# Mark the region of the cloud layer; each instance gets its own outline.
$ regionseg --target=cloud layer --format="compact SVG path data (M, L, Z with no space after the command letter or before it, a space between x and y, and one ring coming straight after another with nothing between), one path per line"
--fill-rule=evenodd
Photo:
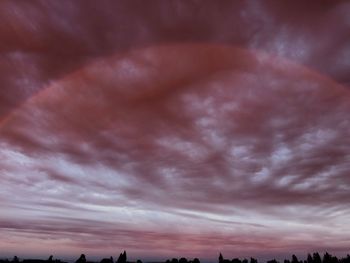
M2 226L14 240L34 235L39 239L66 239L73 244L70 251L89 250L110 251L127 246L137 255L149 250L160 255L180 253L210 257L219 250L246 255L253 252L260 255L269 252L283 253L287 250L303 251L315 248L345 251L349 230L345 224L349 217L349 127L350 94L348 90L333 81L306 68L265 54L224 46L184 44L162 46L138 50L99 60L50 85L11 114L1 125L1 175L3 204L9 208L9 215L4 214Z
M131 256L151 259L184 256L215 260L220 250L227 256L254 256L262 258L326 250L340 254L348 253L350 184L350 118L349 65L348 16L349 4L344 1L320 1L319 5L271 1L260 3L178 1L174 2L153 1L140 11L140 2L103 1L98 6L88 1L65 2L59 5L44 0L31 3L3 1L0 5L1 20L0 27L0 82L3 87L0 92L0 245L3 256L22 255L41 256L45 253L72 257L84 251L89 256L116 255L125 248Z

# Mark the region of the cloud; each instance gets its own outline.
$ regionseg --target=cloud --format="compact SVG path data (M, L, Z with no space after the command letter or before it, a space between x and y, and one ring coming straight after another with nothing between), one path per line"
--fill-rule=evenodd
M331 250L341 253L345 252L349 244L345 237L350 231L346 224L349 220L349 90L348 3L322 1L316 4L272 1L261 3L179 1L167 3L156 0L141 10L136 2L105 1L97 6L85 1L65 2L58 5L52 2L38 1L29 5L24 2L0 2L0 73L0 188L1 226L7 233L3 243L9 253L16 252L19 244L35 238L28 246L28 253L54 247L62 254L77 254L84 248L98 255L107 243L119 249L134 248L133 255L168 255L189 253L215 258L220 249L228 256L262 256L267 253L285 255L286 251Z
M221 43L260 50L286 57L311 67L348 86L349 59L348 34L349 25L347 13L349 7L348 3L341 1L323 1L315 5L304 3L270 1L266 3L223 2L219 4L215 2L182 1L174 3L166 3L155 1L140 11L137 3L106 1L97 5L80 1L71 2L65 1L63 5L40 0L30 4L24 2L14 3L5 1L0 4L1 23L0 28L1 44L0 42L1 72L0 81L3 87L0 92L0 115L1 119L19 105L55 80L73 72L92 60L118 52L142 47L174 42L190 42Z
M303 246L316 248L315 242L325 235L330 235L334 239L326 239L318 248L337 247L341 250L346 242L342 237L350 231L343 225L349 217L349 182L348 177L350 152L348 115L350 95L348 90L333 81L302 66L261 53L223 46L184 44L147 48L99 60L52 84L10 115L1 125L1 180L3 184L1 197L12 211L2 226L7 231L54 238L68 236L74 247L94 250L107 242L117 247L126 246L147 254L145 248L156 249L165 255L170 247L179 253L216 253L221 245L228 251L239 251L246 246L245 253L263 254L262 248L281 253L291 249L302 251ZM39 217L56 217L61 214L70 216L76 220L72 227L65 227L67 219L60 224L48 219L33 223ZM22 223L11 223L15 218L26 218ZM19 206L39 209L30 213ZM154 246L149 244L151 240L158 240ZM96 220L85 224L86 218ZM281 244L276 240L285 235Z
M304 246L306 245L314 249L322 248L322 243L315 245L309 234L305 233L297 237L289 237L288 234L278 237L271 235L260 236L259 233L242 233L238 236L215 232L216 233L179 233L159 230L155 229L144 230L138 229L129 229L118 224L87 220L82 219L76 220L69 218L58 218L39 221L22 220L21 224L2 220L0 223L4 233L4 238L8 237L12 240L25 240L33 237L39 244L47 240L54 240L60 245L64 242L66 251L73 251L71 246L82 251L98 251L103 249L104 253L108 252L115 256L115 249L126 247L130 249L132 257L142 254L148 257L153 255L149 251L157 251L160 258L164 258L175 251L184 255L191 257L195 257L196 253L215 248L223 251L227 253L232 249L241 254L254 252L258 251L263 254L268 250L279 253L287 247L292 248L296 251L302 251ZM334 241L335 236L327 236L328 241ZM188 251L188 246L191 246L192 250ZM339 241L339 235L335 238ZM303 242L298 244L296 241ZM34 246L36 250L39 248ZM73 252L77 253L74 249Z

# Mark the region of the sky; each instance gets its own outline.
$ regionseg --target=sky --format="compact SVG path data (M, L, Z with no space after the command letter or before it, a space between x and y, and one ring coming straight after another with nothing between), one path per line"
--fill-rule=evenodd
M305 257L307 253L328 251L341 257L349 253L350 213L350 3L346 1L160 1L65 1L0 1L0 257L34 257L45 258L52 254L57 258L74 259L84 252L89 260L117 255L125 249L130 259L159 260L181 256L215 262L220 251L227 258L252 256L262 260L289 257L293 254Z

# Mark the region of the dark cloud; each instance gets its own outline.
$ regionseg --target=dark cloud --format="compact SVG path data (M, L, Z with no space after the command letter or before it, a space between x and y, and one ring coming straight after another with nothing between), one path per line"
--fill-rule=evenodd
M27 189L17 196L30 206L36 206L35 196L44 196L48 200L62 199L54 205L47 204L49 216L56 214L55 209L70 213L80 219L93 217L94 210L120 217L124 205L140 214L138 220L148 220L150 211L158 215L154 220L164 227L173 220L164 214L182 218L187 223L202 217L204 225L213 224L214 229L228 225L239 230L241 218L254 216L254 220L247 220L245 228L251 234L258 224L264 226L260 231L274 239L282 232L270 223L276 220L281 228L291 219L303 232L312 221L319 229L309 230L310 242L315 241L320 230L330 233L347 217L346 205L349 201L347 173L349 153L349 124L348 119L350 92L330 79L295 64L259 53L219 45L171 45L145 49L97 61L45 89L12 114L2 123L1 130L3 148L2 153L7 168L12 174L28 172L21 180L27 181ZM103 243L110 228L101 226L91 230L86 226L62 230L54 225L51 230L43 228L28 231L49 235L55 232L88 233L93 241L99 235ZM263 247L252 241L256 238L240 232L236 241L225 237L219 240L212 234L198 236L202 241L208 239L215 245ZM136 242L133 238L128 245L140 248L151 239L159 237L142 232L122 233L127 238L143 236ZM165 243L174 242L189 243L185 229L167 232L170 236ZM331 215L322 214L322 219L312 214L336 207L344 213L343 217L336 219ZM68 204L68 200L81 206L78 210ZM296 249L290 240L284 245ZM178 240L178 235L187 237ZM275 246L271 240L271 250Z
M98 57L132 48L171 42L208 42L223 43L263 50L298 61L314 68L348 85L349 55L348 35L349 25L347 13L350 5L345 1L320 1L316 4L270 1L263 3L223 2L219 4L208 1L172 1L168 4L161 1L153 1L146 6L141 1L103 1L97 5L92 1L64 1L64 5L49 1L22 2L2 1L0 8L1 17L0 34L2 40L0 44L1 60L0 64L2 89L0 95L1 102L0 115L4 116L15 107L44 87L52 80L59 78L77 69L87 62Z
M265 255L265 250L282 255L290 251L302 252L327 248L340 253L346 251L348 228L344 226L349 219L349 169L350 153L349 128L350 94L348 88L349 55L347 10L350 6L344 1L321 1L317 4L273 1L258 2L154 1L140 9L141 2L103 1L97 5L94 1L54 3L50 1L18 2L3 1L0 5L1 22L0 103L0 198L2 207L10 211L0 217L0 228L7 231L8 251L16 251L16 245L29 238L37 238L40 242L27 248L40 252L40 248L56 244L61 254L75 253L83 248L98 255L108 243L112 247L133 249L135 255L150 255L155 252L165 256L175 252L211 257L220 250L244 255ZM62 244L69 238L69 246Z

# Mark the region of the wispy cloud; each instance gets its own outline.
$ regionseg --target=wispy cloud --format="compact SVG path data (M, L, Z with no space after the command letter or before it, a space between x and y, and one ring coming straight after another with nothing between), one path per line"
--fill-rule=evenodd
M284 2L218 4L213 2L180 1L172 2L154 1L140 13L134 3L105 1L98 6L78 1L58 5L52 2L38 1L29 5L24 2L4 2L0 4L1 23L0 98L0 227L5 233L1 243L10 253L18 251L18 245L30 239L37 240L28 246L27 251L41 251L55 245L59 253L73 254L85 249L97 255L129 247L135 255L176 256L180 254L192 256L215 257L219 250L231 255L244 256L329 249L343 254L350 245L346 238L349 234L350 168L350 102L347 34L349 25L345 10L349 9L348 3L330 4L325 2L316 9L307 4Z
M266 59L265 55L227 47L200 45L173 45L132 52L122 57L114 57L91 64L69 77L55 83L28 101L25 105L14 112L1 126L2 196L10 205L47 208L30 213L19 208L10 210L13 215L1 226L11 232L64 237L68 232L73 241L93 249L95 242L111 242L117 246L127 245L140 250L153 240L166 240L158 250L165 249L171 243L181 243L175 251L183 251L193 242L193 252L207 251L209 245L219 249L220 245L229 248L248 247L250 251L285 247L298 248L303 239L308 246L320 238L320 233L340 237L350 230L343 226L340 234L337 229L348 219L349 185L348 177L350 152L348 115L350 96L349 91L332 81L304 68L279 59ZM23 216L56 216L62 213L76 219L73 227L43 219L35 224L32 218L19 223L10 221ZM167 227L175 223L174 218L184 226L173 229ZM287 239L278 246L277 237L285 234ZM94 218L96 222L83 223L86 218ZM110 222L101 219L101 215L112 218ZM85 232L90 237L79 240ZM141 230L137 224L145 225ZM152 72L163 73L156 76Z

